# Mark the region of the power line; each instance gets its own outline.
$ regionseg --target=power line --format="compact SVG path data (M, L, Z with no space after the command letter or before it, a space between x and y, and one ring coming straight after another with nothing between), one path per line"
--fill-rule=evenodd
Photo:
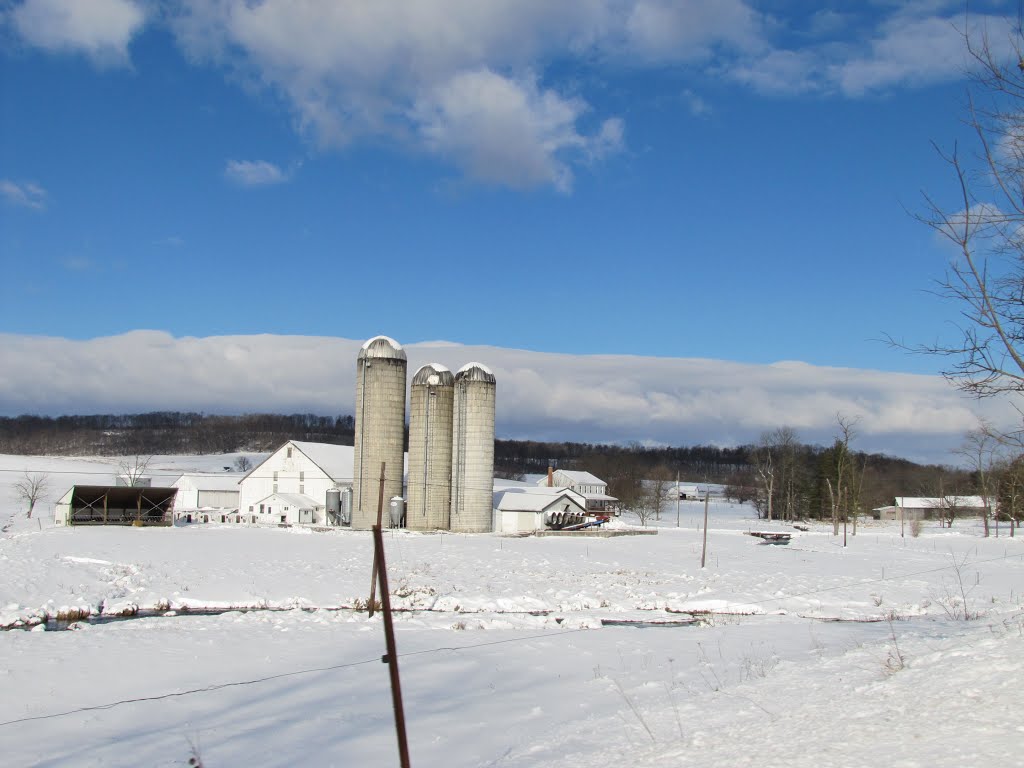
M31 716L0 722L0 727L35 721L46 720L87 712L107 710L126 704L151 702L211 692L229 688L249 686L280 679L321 672L327 672L381 662L380 656L359 661L293 671L246 680L230 682L156 695L118 700L104 704L76 708L51 714ZM584 631L584 627L552 633L538 634L462 646L445 646L398 654L401 658L445 651L455 652L506 643L528 641L533 639L559 637Z

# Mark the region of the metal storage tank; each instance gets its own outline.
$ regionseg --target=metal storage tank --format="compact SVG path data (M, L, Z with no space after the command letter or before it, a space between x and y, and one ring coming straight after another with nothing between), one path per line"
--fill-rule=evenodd
M453 419L452 492L450 530L464 532L488 532L493 530L493 472L496 383L494 375L486 366L476 362L465 365L455 376Z
M436 363L423 366L412 376L410 400L409 457L406 515L408 528L418 530L448 530L450 523L453 409L455 376L445 367Z
M331 525L341 525L341 493L339 489L334 488L326 490L325 506L327 523Z
M352 505L352 500L353 494L351 486L341 488L341 523L344 525L349 525L351 521Z
M402 495L404 462L403 440L404 436L407 357L400 344L387 336L378 336L365 342L358 355L356 382L352 528L368 530L376 523L381 462L386 462L385 500ZM384 509L384 525L388 518Z
M393 497L389 503L389 512L390 528L399 528L404 527L404 522L406 514L405 499L401 497Z

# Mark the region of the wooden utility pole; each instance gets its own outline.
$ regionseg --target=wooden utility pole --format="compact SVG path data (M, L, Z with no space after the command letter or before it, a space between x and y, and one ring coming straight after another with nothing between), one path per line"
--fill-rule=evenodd
M379 523L373 527L376 575L380 585L387 654L382 659L389 667L396 730L401 768L410 768L410 763L404 716L404 711L400 683L397 652L393 627L381 525Z
M371 587L368 605L368 617L372 617L374 613L375 593L379 566L377 549L375 545L371 578ZM376 528L380 528L382 524L383 501L384 495L386 462L382 462L381 467L379 485L379 492Z
M677 528L680 527L680 500L679 471L677 470L675 493L676 496L677 518L676 524Z
M709 490L705 490L704 520L703 541L702 549L701 568L705 567L706 560L707 538L708 519L709 497Z

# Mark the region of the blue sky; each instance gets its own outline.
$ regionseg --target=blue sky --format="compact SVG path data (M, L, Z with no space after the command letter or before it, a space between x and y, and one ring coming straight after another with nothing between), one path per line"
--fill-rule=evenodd
M797 360L812 365L935 375L946 361L905 354L880 341L887 333L917 344L950 335L956 311L927 292L953 255L910 214L922 210L922 189L956 211L954 179L931 145L970 144L961 116L968 85L961 29L985 27L1001 47L1013 3L974 3L967 21L960 1L789 3L782 0L419 0L288 0L25 0L0 3L0 259L0 330L20 355L45 354L41 336L83 343L151 328L173 339L260 335L363 339L383 332L407 344L434 341L562 354L697 358L758 365ZM117 407L117 402L39 401L37 409L9 388L0 392L0 411ZM816 429L835 418L822 410Z
M402 3L167 3L100 0L79 3L33 0L5 6L0 176L5 182L0 241L6 271L0 322L6 332L88 338L150 327L181 335L272 333L367 337L381 331L410 342L435 339L572 353L628 353L765 362L794 359L818 364L929 372L941 362L904 355L876 341L885 333L928 342L952 315L926 291L949 255L906 211L920 208L920 190L951 194L950 177L929 143L965 139L959 117L966 86L955 28L964 26L960 3L830 3L792 3L593 1L556 4L435 0L418 4L422 18L412 21ZM981 4L976 20L1000 10Z

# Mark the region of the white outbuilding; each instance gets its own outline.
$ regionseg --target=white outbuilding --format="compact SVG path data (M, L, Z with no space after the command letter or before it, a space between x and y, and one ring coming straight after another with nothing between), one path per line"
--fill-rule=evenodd
M495 488L494 498L495 506L495 529L501 533L526 533L545 529L555 516L565 519L585 518L586 514L586 498L568 488L550 487L528 487Z
M205 509L234 510L238 509L240 488L239 483L243 475L235 473L187 473L178 478L171 486L178 489L177 500L175 507L177 511Z

